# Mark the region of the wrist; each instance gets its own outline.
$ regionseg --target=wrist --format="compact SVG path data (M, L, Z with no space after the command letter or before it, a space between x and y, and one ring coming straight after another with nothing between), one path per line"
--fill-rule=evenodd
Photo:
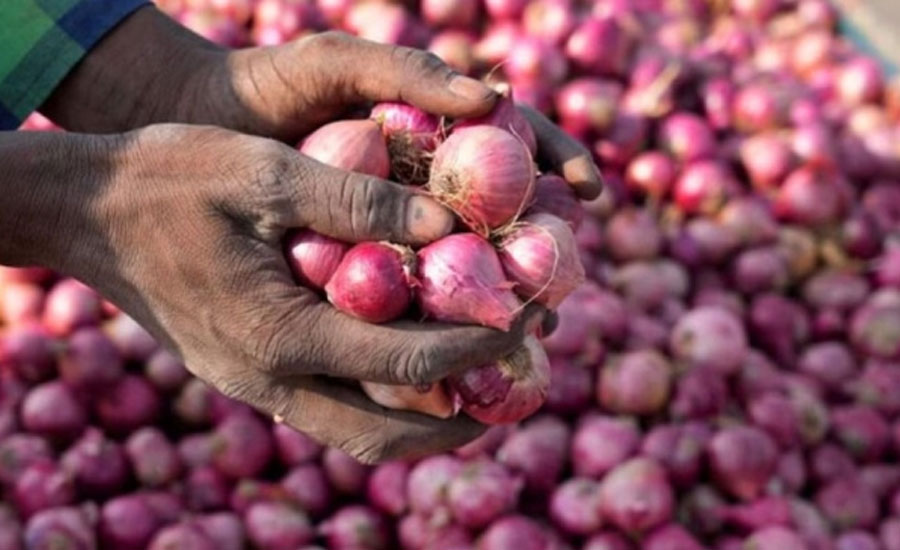
M39 265L69 273L82 244L93 197L101 192L104 185L110 181L116 170L112 163L113 151L119 138L112 136L34 132L0 132L0 163L4 168L0 178L0 236L0 263L8 265Z

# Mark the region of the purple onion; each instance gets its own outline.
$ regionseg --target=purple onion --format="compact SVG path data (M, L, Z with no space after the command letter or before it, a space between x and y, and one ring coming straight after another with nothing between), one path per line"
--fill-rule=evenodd
M671 523L656 529L642 540L641 550L704 550L704 546L690 533L678 524Z
M631 550L632 546L625 537L617 532L611 531L597 532L587 540L581 550Z
M798 361L798 369L822 382L829 389L838 390L856 374L857 367L855 359L845 344L837 341L830 341L813 344L804 349Z
M705 307L692 310L682 317L672 330L670 344L674 356L694 367L707 368L725 374L734 373L739 369L747 348L747 336L741 323L735 316L726 310L712 307Z
M50 336L45 329L35 324L27 324L22 326L9 327L0 338L0 366L8 367L26 381L32 383L44 381L53 376L55 364L55 351L56 343Z
M332 503L332 491L324 472L319 465L312 463L298 465L294 468L281 480L280 485L287 498L291 500L305 512L314 517L319 517L326 513ZM370 495L370 500L377 505L374 495ZM387 492L388 488L380 488L383 494Z
M657 223L647 211L638 209L625 209L614 215L606 225L607 247L609 252L615 258L621 261L645 259L651 259L657 256L662 245L662 237Z
M322 453L322 446L305 434L283 423L278 423L273 426L272 431L277 455L282 464L289 467L296 466L316 459Z
M176 449L162 432L154 427L144 427L131 434L125 443L125 449L134 471L136 479L146 487L159 487L167 484L178 478L182 470L182 464Z
M153 386L145 379L136 375L127 375L99 396L95 405L95 411L104 429L114 434L124 434L155 422L160 412L161 405L159 396Z
M139 324L134 319L120 312L111 320L104 324L103 330L125 360L145 362L159 349L159 345L153 337Z
M835 480L819 489L815 496L815 502L824 515L835 528L842 530L857 528L873 528L877 522L879 513L879 504L876 497L860 479L850 476Z
M367 466L362 464L350 455L338 449L329 447L325 449L322 459L322 464L327 478L334 489L345 494L361 494L365 487L371 469Z
M215 544L218 550L243 550L245 547L245 530L240 518L235 514L228 512L220 512L200 516L195 518L196 525L200 527Z
M616 466L602 481L600 491L600 506L603 517L620 529L627 533L643 533L667 521L671 517L674 504L674 496L663 468L654 460L647 458L635 458Z
M544 405L545 409L554 413L567 415L576 413L586 409L593 399L595 393L594 370L584 366L569 358L550 357L551 381L547 396L547 400Z
M598 530L602 522L599 512L599 483L591 479L574 477L560 484L552 494L549 505L549 514L554 523L566 533L577 535L588 535Z
M388 529L384 518L371 508L361 505L352 505L341 509L319 527L320 531L328 540L328 547L334 550L385 550L389 548Z
M832 431L835 437L856 459L864 461L874 461L880 458L887 449L890 439L890 428L883 416L873 409L863 405L840 406L831 410Z
M21 433L16 433L0 439L0 483L12 485L21 475L23 471L34 463L52 460L52 450L47 441L39 436Z
M602 369L597 387L597 400L607 409L618 414L651 415L665 406L668 400L671 388L672 367L661 354L651 351L633 351L625 354L611 361Z
M460 471L449 484L447 490L447 501L453 518L461 525L474 528L483 527L514 508L522 485L521 481L512 476L502 464L486 459L480 459L464 464Z
M185 367L181 360L171 353L162 348L151 355L144 367L144 374L153 385L163 392L174 392L183 386L186 381L190 379L190 374Z
M116 497L106 502L101 509L99 520L99 536L103 544L113 548L124 550L143 550L147 545L160 525L158 520L142 495L138 494L130 494Z
M510 515L496 521L482 533L477 542L477 549L482 550L500 550L513 548L517 550L547 550L549 545L549 537L534 520L518 515Z
M744 426L737 426L719 431L709 443L708 450L712 471L718 484L732 495L742 500L752 500L758 496L774 472L777 462L777 446L767 434L756 428Z
M266 468L274 453L271 435L267 426L253 414L238 413L227 418L217 426L214 434L216 451L213 458L215 466L225 475L233 478L250 477L256 476Z
M450 483L462 469L462 462L456 457L445 455L437 455L421 461L411 469L407 484L409 505L412 511L427 516L432 514L446 505L446 495Z
M76 498L75 484L72 475L59 467L51 461L39 461L28 466L16 480L12 489L11 500L22 517L28 517L39 511L74 503Z
M286 503L274 502L260 502L252 505L245 513L244 518L247 536L255 548L262 550L292 550L305 544L311 543L315 536L314 529L306 515L298 509Z
M706 445L712 434L708 426L700 422L690 422L683 424L661 424L656 426L648 432L643 441L640 454L655 459L667 469L669 479L678 487L688 487L694 484L697 480L701 470L703 455Z
M566 462L571 434L568 426L556 417L548 416L534 419L510 434L497 452L496 459L524 478L526 490L539 493L548 493L555 486Z
M850 338L857 350L874 358L891 360L900 358L900 305L867 303L859 308L853 316L850 328Z
M589 416L582 421L574 433L571 451L573 468L577 476L599 478L625 461L636 452L640 443L640 433L636 425L628 420L602 416Z
M50 381L34 387L30 390L22 402L21 411L21 420L23 427L27 430L53 439L66 441L71 440L78 436L87 424L87 414L83 406L70 389L60 381Z
M821 483L826 483L855 474L856 467L852 457L843 447L828 443L815 448L809 458L810 469L814 477Z
M375 467L368 479L367 494L369 502L380 511L391 516L400 516L408 509L407 482L409 475L410 467L406 462L395 461L385 463Z
M719 372L702 368L695 368L682 375L676 383L674 395L669 407L670 414L677 419L701 419L716 416L724 410L729 398L728 389L724 376Z
M807 545L797 532L785 527L777 526L771 526L755 531L746 541L744 547L748 550L809 550Z
M72 474L79 492L85 496L106 496L118 492L129 479L129 468L125 453L119 444L104 437L100 431L94 428L90 428L61 456L61 464L64 469Z
M184 481L184 490L187 507L194 511L210 511L226 507L229 502L231 488L225 476L217 470L210 466L198 466L189 471Z
M25 548L29 550L52 550L60 548L68 550L92 550L97 548L97 543L94 528L96 512L87 507L78 508L72 507L61 507L41 511L29 519L26 525L23 539ZM206 550L198 548L195 550Z
M218 550L217 546L214 541L201 527L189 522L182 522L164 528L156 533L146 550L163 550L180 549L203 550Z

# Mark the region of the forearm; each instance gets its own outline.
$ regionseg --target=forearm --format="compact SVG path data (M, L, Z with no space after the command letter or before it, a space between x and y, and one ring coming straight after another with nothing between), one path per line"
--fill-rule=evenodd
M158 122L216 123L213 113L220 110L218 103L231 98L206 95L207 82L216 68L226 62L226 51L180 26L151 5L138 10L123 21L95 46L63 81L41 108L42 112L68 130L98 133L123 131Z
M0 132L0 197L0 265L40 265L66 271L77 239L76 227L82 217L83 209L89 208L92 196L99 191L114 172L111 162L112 138L75 134L32 132Z

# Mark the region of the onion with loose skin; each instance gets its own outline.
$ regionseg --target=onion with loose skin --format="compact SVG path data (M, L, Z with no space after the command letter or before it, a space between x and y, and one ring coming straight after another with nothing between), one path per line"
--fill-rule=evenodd
M573 231L577 231L582 223L584 215L584 210L572 186L561 177L554 174L545 174L538 177L536 181L534 198L526 214L542 212L554 215L567 222Z
M385 243L368 242L356 245L347 252L325 288L329 301L339 310L371 323L383 323L397 318L405 312L412 300L412 287L415 270L415 256L411 250L402 246Z
M516 285L513 289L527 301L533 300L554 310L570 293L584 282L585 274L578 255L574 236L568 225L561 219L550 214L538 213L529 215L509 227L502 237L499 246L499 256L505 272Z
M287 245L289 262L294 273L302 285L315 289L322 289L335 272L348 249L349 245L310 230L305 229L299 231L290 238Z
M440 140L440 124L438 118L406 103L384 102L374 106L369 117L378 123L387 141L392 174L397 181L404 184L421 185L428 181L430 155Z
M300 152L320 162L345 170L367 174L382 178L389 177L391 165L388 148L378 124L372 120L343 120L324 125L308 136L299 146Z
M533 158L537 153L537 140L530 123L516 106L512 97L512 91L504 88L501 92L501 96L497 99L494 107L489 113L483 116L459 121L453 127L454 132L467 128L484 125L493 126L507 131L524 142Z
M450 377L449 385L462 410L477 420L487 424L502 424L516 422L532 414L542 405L546 398L550 381L549 361L539 341L534 336L527 336L521 347L508 356L493 364L474 368Z
M507 331L522 307L512 290L513 284L507 280L496 252L487 241L472 233L461 233L445 237L418 251L419 266L418 279L421 286L416 294L421 309L426 316L442 321L460 323L474 323Z

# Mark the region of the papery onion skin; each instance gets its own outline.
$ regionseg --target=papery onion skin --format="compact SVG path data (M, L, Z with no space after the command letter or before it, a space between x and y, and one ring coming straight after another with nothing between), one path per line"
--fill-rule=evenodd
M453 132L459 131L465 128L482 125L495 126L509 132L522 141L527 147L532 156L537 155L537 140L531 124L519 110L513 101L511 91L497 99L494 108L487 114L481 117L461 120L454 125Z
M386 179L390 173L390 161L388 149L378 124L371 120L343 120L324 125L307 137L299 146L300 152L322 163L345 170L367 174Z
M412 300L411 277L415 270L415 257L412 252L404 247L382 243L359 243L347 252L337 270L325 287L330 302L342 311L371 323L383 323L397 318L405 312Z
M581 225L584 217L584 210L572 186L561 177L554 174L545 174L537 177L533 200L527 212L528 214L543 212L554 215L567 222L573 231L577 231Z
M512 221L526 209L533 196L535 177L532 158L524 144L509 132L486 124L455 131L435 152L428 187L435 197L455 211L474 231L485 235L492 229L500 227Z
M419 264L418 279L421 286L416 293L420 307L427 316L437 320L456 323L474 323L507 331L521 308L521 304L511 289L513 285L507 280L496 252L487 241L472 233L461 233L448 236L429 245L418 252Z
M553 310L575 289L584 282L585 276L571 229L563 220L550 214L536 213L525 217L511 227L510 232L501 241L499 254L505 273L517 284L514 290L526 300L533 300Z
M438 118L411 105L397 102L383 102L374 106L369 117L378 123L387 141L392 173L396 181L404 184L419 185L426 183L428 179L430 154L436 147L440 139L440 124Z
M507 357L491 365L476 368L451 377L450 386L460 399L462 410L477 420L486 424L505 424L519 421L535 412L545 401L550 381L549 361L539 341L532 336L528 336L520 348ZM487 391L498 386L500 391L489 400L481 399ZM494 370L499 372L499 376L485 376L484 370Z
M294 274L302 285L315 289L323 289L337 269L350 246L342 242L306 229L298 232L289 239L287 246L289 262Z

